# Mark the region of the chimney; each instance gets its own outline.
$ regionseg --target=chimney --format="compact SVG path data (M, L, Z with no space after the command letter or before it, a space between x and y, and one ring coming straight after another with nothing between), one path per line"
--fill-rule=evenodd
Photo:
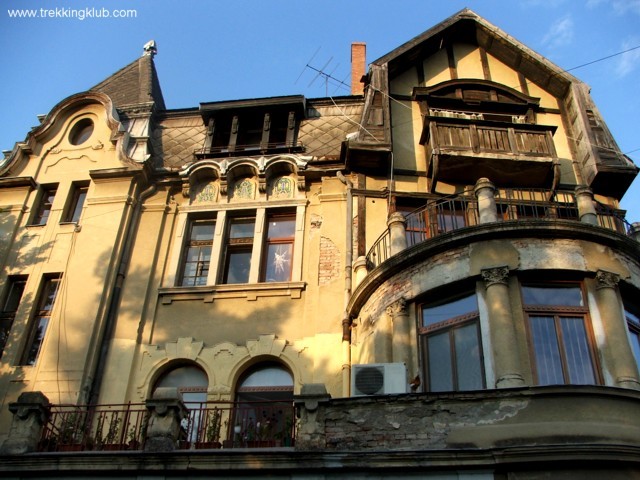
M360 42L353 42L351 46L351 95L363 95L364 91L364 86L362 79L366 72L366 43Z

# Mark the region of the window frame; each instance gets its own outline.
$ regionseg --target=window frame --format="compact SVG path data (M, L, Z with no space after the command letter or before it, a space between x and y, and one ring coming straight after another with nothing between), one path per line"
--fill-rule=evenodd
M422 374L424 378L425 391L434 393L463 391L468 390L460 388L459 379L455 340L455 331L470 325L475 325L479 359L479 366L481 377L481 387L477 390L483 390L487 388L487 379L482 338L482 332L477 294L475 290L467 290L461 294L447 297L444 301L426 302L419 305L419 322L418 333L422 365ZM450 381L452 390L431 390L432 379L430 373L429 350L428 342L430 337L447 333L449 337L449 350L451 370L451 376ZM475 297L477 310L466 312L460 315L453 316L426 326L424 324L424 309L430 305L437 306L449 304L471 296Z
M563 318L580 318L584 329L589 358L595 384L600 386L603 382L593 328L588 306L586 290L582 281L562 281L552 282L526 281L521 283L520 289L522 302L531 368L535 385L545 386L550 385L572 385L570 377L571 373L569 364L567 360L567 345L564 341L561 322ZM561 372L564 383L540 383L540 374L536 355L531 318L538 316L553 317L555 338L561 362ZM578 287L581 294L581 298L584 305L578 306L555 304L525 304L524 287L564 288L568 286ZM581 382L574 385L583 385Z
M33 213L30 223L31 226L44 226L47 224L52 212L58 189L58 184L52 184L50 185L43 185L38 194L36 202L34 206Z
M88 195L89 183L85 182L80 183L74 183L71 188L62 218L61 223L79 223L87 196Z
M295 253L295 243L296 211L277 211L270 212L267 210L265 217L264 239L261 252L262 259L260 267L259 283L291 282L293 267L293 261ZM267 279L267 273L269 258L269 247L273 245L291 245L290 252L289 266L286 280L274 280L272 281ZM269 228L271 221L288 220L293 221L293 228L289 237L269 237Z
M216 216L210 216L208 217L196 217L189 219L187 226L188 234L185 238L181 253L179 273L176 280L177 285L183 287L206 285L209 274L212 261L211 259L213 252L213 243L215 239L215 235L217 219ZM188 264L194 262L188 262L187 259L192 248L197 248L199 253L197 262L196 271L207 272L203 275L188 276L188 278L194 278L194 283L185 285L185 275ZM193 240L193 226L212 223L213 231L210 240ZM200 261L202 248L208 246L210 248L208 261ZM198 283L200 278L204 278L204 284ZM200 265L200 263L206 263L206 267Z
M55 305L62 282L63 276L61 273L44 276L37 297L36 308L32 313L27 336L22 353L20 363L21 366L34 366L37 362L42 350ZM51 295L52 297L49 308L45 308L48 304L48 300ZM41 327L42 331L39 339L37 336L38 331ZM50 289L55 283L55 286L51 292Z
M630 343L638 371L640 374L640 313L638 313L638 309L624 301L624 312Z
M237 215L227 216L226 221L221 270L219 277L219 283L226 285L234 285L250 283L251 277L251 267L253 259L253 251L255 235L257 223L256 211L239 211ZM229 274L231 263L230 263L232 255L241 254L245 254L249 252L249 268L245 282L239 281L229 282ZM253 235L249 237L242 237L232 238L232 227L235 221L237 224L248 223L253 223Z
M26 284L28 279L28 275L17 275L13 276L8 276L2 298L2 308L0 311L0 359L1 359L8 341L16 314L19 308L26 289ZM21 285L20 291L15 302L15 308L9 304L15 297L16 285Z

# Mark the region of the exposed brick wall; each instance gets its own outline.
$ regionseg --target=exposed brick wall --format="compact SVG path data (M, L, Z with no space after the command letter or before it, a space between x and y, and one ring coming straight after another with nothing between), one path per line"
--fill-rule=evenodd
M342 269L341 266L341 253L332 240L324 236L320 237L320 249L318 275L318 281L319 285L326 285L339 278Z

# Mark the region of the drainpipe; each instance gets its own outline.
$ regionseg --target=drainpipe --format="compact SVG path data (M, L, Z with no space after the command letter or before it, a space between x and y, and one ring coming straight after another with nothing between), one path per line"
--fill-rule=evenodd
M115 329L116 319L122 293L122 288L131 255L134 240L140 221L141 208L145 201L156 192L156 185L152 184L140 194L138 200L135 204L128 226L125 231L125 241L121 258L119 263L114 287L105 320L92 347L99 352L96 356L92 357L87 369L88 375L86 375L80 392L79 404L97 404L109 350L109 346Z
M353 234L353 199L352 190L353 186L352 182L345 177L339 170L336 177L346 186L347 201L346 210L346 239L345 272L344 308L342 322L342 356L343 360L342 371L343 396L350 396L351 346L350 348L351 339L350 320L347 309L348 304L351 296L352 282Z

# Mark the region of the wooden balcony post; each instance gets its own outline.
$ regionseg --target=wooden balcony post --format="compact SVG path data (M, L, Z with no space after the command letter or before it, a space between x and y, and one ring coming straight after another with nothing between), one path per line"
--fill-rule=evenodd
M589 187L583 185L575 187L575 195L580 221L586 223L598 226L598 219L595 208L593 197L593 193Z
M183 403L182 396L176 388L168 387L156 388L152 398L146 401L146 407L149 412L149 419L144 450L158 452L174 450L178 448L178 442L186 432L183 430L182 422L188 415L188 411Z
M399 253L407 248L406 229L406 220L403 214L399 212L394 212L389 217L387 223L390 234L390 257L398 253Z
M478 201L478 206L479 220L480 224L494 222L498 221L497 209L495 199L495 187L489 179L485 178L480 178L476 183L474 190L474 192Z
M38 391L32 392L25 392L20 395L17 402L9 403L9 410L13 415L9 435L0 448L0 454L11 455L28 453L37 451L38 444L42 436L43 428L51 414L49 399L42 393Z

